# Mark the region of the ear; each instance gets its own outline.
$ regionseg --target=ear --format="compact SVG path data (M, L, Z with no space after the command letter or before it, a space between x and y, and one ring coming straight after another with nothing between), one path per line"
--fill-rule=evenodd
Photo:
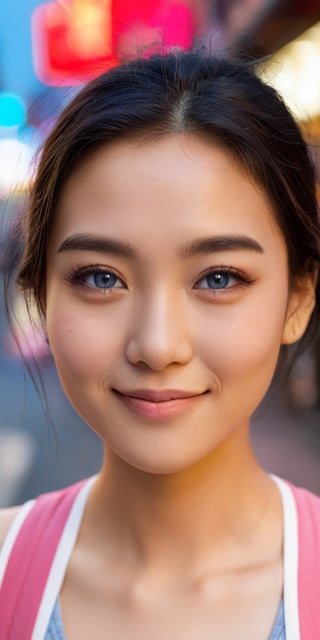
M318 274L309 274L298 279L295 283L289 295L288 305L282 339L282 344L292 344L296 342L302 337L306 330L313 310L315 305L315 285Z

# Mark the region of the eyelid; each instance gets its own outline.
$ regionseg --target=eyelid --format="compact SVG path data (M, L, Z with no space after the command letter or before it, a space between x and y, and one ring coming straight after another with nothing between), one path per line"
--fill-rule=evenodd
M66 276L65 275L65 280L74 286L82 287L91 292L94 293L98 292L99 293L108 291L121 290L127 287L122 276L118 274L116 270L113 268L96 264L72 268ZM122 284L122 287L95 287L88 284L84 282L85 278L91 275L99 274L100 273L108 273L115 276Z
M195 284L195 288L199 289L202 288L197 286L202 280L211 275L222 273L227 274L239 280L239 285L244 284L250 284L255 280L250 276L244 272L240 269L234 267L223 265L218 265L220 266L211 267L205 270L200 276ZM226 287L225 289L221 288L220 291L233 288L231 287ZM210 289L213 291L217 291L220 289Z

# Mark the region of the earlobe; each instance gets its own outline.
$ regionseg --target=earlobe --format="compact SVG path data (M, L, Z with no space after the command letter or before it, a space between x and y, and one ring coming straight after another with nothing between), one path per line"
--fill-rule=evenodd
M282 339L282 344L292 344L298 341L304 334L306 330L315 305L315 285L313 276L308 276L307 278L303 278L290 294L288 306Z

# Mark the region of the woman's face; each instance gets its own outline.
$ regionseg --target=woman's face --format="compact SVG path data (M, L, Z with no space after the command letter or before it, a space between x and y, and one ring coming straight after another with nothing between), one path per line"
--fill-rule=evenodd
M78 412L119 457L138 468L155 473L171 473L187 468L213 452L217 455L242 432L246 433L251 415L265 394L273 374L280 346L284 338L289 299L287 254L284 239L272 215L270 203L262 190L241 170L227 153L195 136L184 134L146 143L129 141L118 142L97 150L73 172L62 193L49 243L46 295L46 313L48 337L61 381L66 394Z

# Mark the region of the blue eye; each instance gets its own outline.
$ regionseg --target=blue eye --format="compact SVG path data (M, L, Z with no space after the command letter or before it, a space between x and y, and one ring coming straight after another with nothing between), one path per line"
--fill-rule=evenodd
M123 284L121 281L113 272L100 270L82 277L86 285L93 288L106 289L118 288L122 288Z
M127 288L123 282L113 271L101 268L97 265L92 265L74 269L66 276L66 280L74 286L85 287L94 291L98 291Z
M196 283L196 288L200 288L216 290L223 289L233 286L237 283L238 278L230 272L221 270L222 271L214 271L209 273Z

